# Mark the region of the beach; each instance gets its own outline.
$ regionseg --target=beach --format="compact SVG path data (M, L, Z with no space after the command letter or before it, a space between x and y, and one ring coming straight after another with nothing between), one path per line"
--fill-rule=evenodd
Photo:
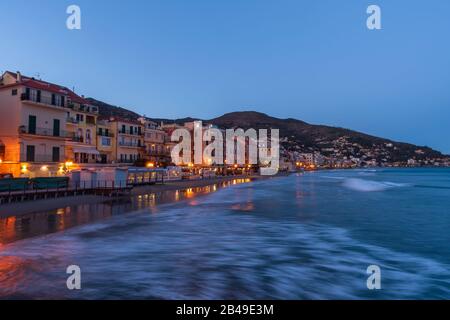
M0 205L0 218L4 218L14 216L26 215L36 212L55 210L61 208L75 206L81 204L98 204L107 201L111 201L111 197L109 197L98 195L78 195L80 196L65 197L50 199L46 199L6 204ZM151 193L159 193L173 191L179 191L191 188L197 188L217 184L217 183L228 182L237 179L249 179L249 182L261 179L266 179L271 177L257 176L255 175L251 176L244 175L246 176L227 176L196 180L190 180L170 181L163 184L138 186L134 187L131 191L130 196L123 196L126 197L130 197L148 194Z

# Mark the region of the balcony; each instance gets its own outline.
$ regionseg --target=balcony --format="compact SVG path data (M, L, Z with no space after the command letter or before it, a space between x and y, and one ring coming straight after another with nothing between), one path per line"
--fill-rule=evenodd
M74 103L73 102L69 102L67 106L75 111L78 111L83 112L97 114L99 113L98 107L94 106L87 105Z
M54 137L61 138L71 138L73 134L69 132L61 130L57 130L53 128L40 128L36 127L20 126L18 130L20 135L21 134L26 134L40 136Z
M131 135L138 136L143 136L142 131L140 132L136 132L128 129L126 130L119 130L118 133L121 134Z
M72 136L71 139L72 143L73 142L83 143L84 142L84 138L80 136Z
M133 147L138 148L145 147L140 143L128 142L120 141L118 142L119 146L126 147Z
M109 137L113 138L114 136L114 134L110 132L107 133L103 131L102 132L98 131L97 132L97 136L102 137Z
M171 154L170 150L159 150L161 151L155 150L151 150L147 151L147 153L149 156L169 156Z
M133 164L137 161L136 160L128 159L119 159L118 163L119 161L119 163L128 164Z
M30 94L24 93L20 96L22 101L27 101L46 105L56 107L65 107L64 102L62 99L58 105L56 99L53 98L35 94Z
M67 123L74 124L78 124L80 121L75 118L71 117L68 117L66 120Z
M42 163L59 163L61 160L62 162L62 158L59 154L59 156L55 155L55 158L53 155L39 154L36 154L32 155L21 155L20 160L20 162Z

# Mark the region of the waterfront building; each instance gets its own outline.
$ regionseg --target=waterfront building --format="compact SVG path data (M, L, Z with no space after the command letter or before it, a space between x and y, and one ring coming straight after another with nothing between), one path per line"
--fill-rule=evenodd
M170 154L171 150L171 147L169 143L170 138L166 132L155 122L143 117L139 118L139 120L144 127L144 158L148 161L150 165L167 164L171 162L171 158Z
M66 149L66 159L79 164L90 164L100 162L100 154L97 148L97 126L98 108L89 104L89 102L82 97L71 94L71 99L68 106L66 125L70 138L67 142Z
M112 164L117 162L116 152L115 154L116 137L113 131L113 123L107 120L97 120L97 149L99 153L99 163L104 164Z
M114 136L113 150L115 162L122 163L133 164L139 160L143 160L145 147L144 144L144 127L140 121L116 117L113 117L108 120Z
M74 130L67 131L67 120L75 107L84 105L84 99L65 87L30 77L23 76L20 72L12 72L6 71L0 79L0 113L5 116L0 117L0 152L1 171L11 173L15 176L24 175L51 175L60 172L61 164L66 162L66 152L73 152L68 143L74 139Z

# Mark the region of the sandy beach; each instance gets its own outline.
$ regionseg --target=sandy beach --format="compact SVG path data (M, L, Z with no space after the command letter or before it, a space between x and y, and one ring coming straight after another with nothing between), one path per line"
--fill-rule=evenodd
M110 197L91 195L85 195L83 196L78 196L49 199L45 199L34 201L30 201L19 203L4 204L0 206L0 218L23 215L39 212L54 210L61 208L73 206L80 204L94 204L112 200ZM196 180L187 180L167 182L162 185L156 185L138 186L132 189L131 196L137 196L143 194L156 193L170 191L183 190L191 188L201 187L223 182L231 181L237 179L249 179L253 181L260 179L266 179L270 177L256 176L226 176L208 179Z

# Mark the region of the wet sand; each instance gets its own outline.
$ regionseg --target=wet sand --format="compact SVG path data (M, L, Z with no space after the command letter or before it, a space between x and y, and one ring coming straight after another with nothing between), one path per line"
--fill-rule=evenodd
M0 206L0 218L24 215L33 213L53 210L65 207L75 206L81 204L97 204L112 200L110 197L91 195L85 195L83 196L78 196L49 199L45 199L34 201L30 201L19 203L4 204ZM191 188L202 187L218 183L230 181L237 179L249 179L252 181L260 179L266 179L269 177L255 176L227 176L225 177L218 177L209 179L195 180L187 180L166 182L165 184L161 185L137 186L131 192L131 196L135 196L152 193L158 193L168 191L184 190Z

